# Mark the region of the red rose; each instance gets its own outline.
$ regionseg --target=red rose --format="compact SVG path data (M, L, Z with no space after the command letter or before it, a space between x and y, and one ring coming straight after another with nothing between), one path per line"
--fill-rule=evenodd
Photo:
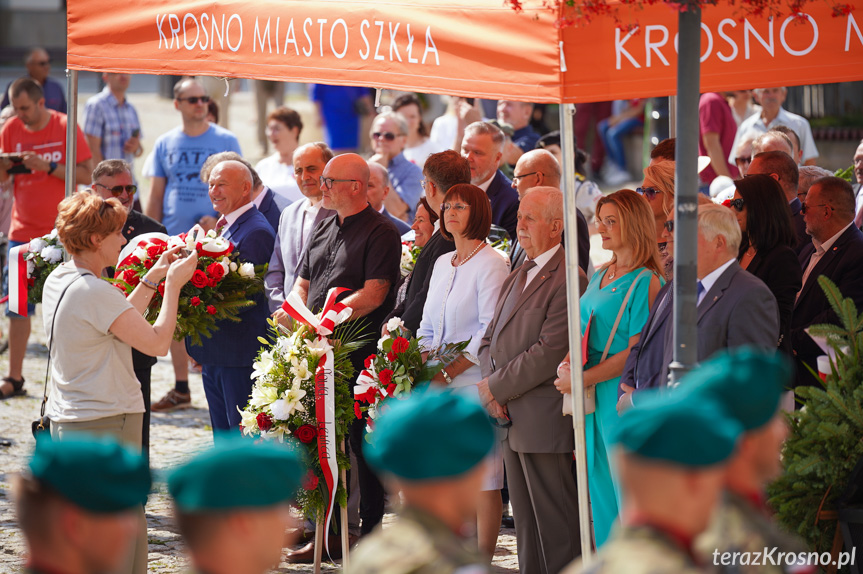
M373 354L368 356L365 360L364 365L366 369L371 368L375 359L377 358L376 354Z
M28 288L29 287L33 287L35 284L35 278L31 277L27 279Z
M163 282L159 284L157 289L160 295L164 296L165 283Z
M206 309L207 313L211 315L215 315L217 313L217 309L212 305L208 305Z
M201 303L201 301L199 297L195 296L191 298L190 303L193 307L198 307Z
M122 277L125 282L132 286L136 286L139 282L139 278L136 272L132 269L126 269L123 273Z
M156 245L151 245L146 248L147 255L151 258L156 259L162 254L163 250L160 246Z
M303 489L309 491L315 490L318 486L319 482L319 478L317 476L314 472L310 470L304 479L302 485Z
M729 199L727 199L723 201L721 205L725 206L726 207L731 208L731 200Z
M308 444L313 442L317 436L317 432L314 426L307 424L302 425L293 432L293 434L301 443Z
M408 350L409 346L409 341L405 338L400 336L395 338L392 344L392 352L399 354L404 352Z
M397 385L392 383L388 385L386 389L389 396L392 396L396 389Z
M392 351L387 353L386 357L389 362L395 362L397 358L396 354Z
M128 260L128 264L133 265L140 265L141 263L140 259L133 255L131 256L130 256Z
M389 385L392 381L393 371L389 369L385 369L379 372L379 378L381 385L385 387Z
M154 264L153 260L151 259L147 259L143 264L146 269L151 269Z
M126 292L126 288L121 284L117 283L113 283L114 286L125 293Z
M363 413L360 406L359 402L355 402L354 405L354 413L357 419L362 419L363 417Z
M202 270L196 269L193 274L191 278L191 282L195 287L202 288L206 287L208 284L208 280L207 276Z
M214 262L207 266L206 270L209 277L217 283L223 279L225 273L223 266L219 262Z
M256 420L258 426L261 431L267 431L271 429L273 425L273 421L270 415L264 412L262 412L257 415Z

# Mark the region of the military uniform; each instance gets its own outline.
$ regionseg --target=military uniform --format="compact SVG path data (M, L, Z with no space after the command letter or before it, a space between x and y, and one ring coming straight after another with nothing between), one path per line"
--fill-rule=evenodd
M478 551L475 540L460 537L434 516L414 508L405 508L399 515L395 522L384 529L379 528L364 541L351 556L350 574L485 574L491 571Z
M732 564L723 566L720 561L717 565L719 572L778 574L789 572L801 573L815 570L802 565L787 566L783 560L777 560L775 565L763 556L765 549L769 552L776 548L774 556L790 552L798 554L808 552L804 543L792 535L781 531L772 520L762 502L750 499L740 494L726 491L721 504L714 515L708 530L696 540L696 552L707 561L714 564L714 552L719 551L719 558L724 552L749 553L752 559L757 552L759 557L757 564Z
M590 567L584 567L580 562L569 566L562 574L613 574L617 573L634 574L698 574L702 572L689 551L676 541L674 537L650 525L620 526L612 531L612 536L601 548Z

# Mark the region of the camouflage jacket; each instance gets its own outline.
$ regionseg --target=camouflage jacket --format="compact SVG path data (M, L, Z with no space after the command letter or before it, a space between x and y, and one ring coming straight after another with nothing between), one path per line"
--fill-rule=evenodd
M361 542L351 555L348 574L490 574L490 568L478 551L475 540L461 538L435 517L414 508L405 508L393 523L384 528L380 527Z

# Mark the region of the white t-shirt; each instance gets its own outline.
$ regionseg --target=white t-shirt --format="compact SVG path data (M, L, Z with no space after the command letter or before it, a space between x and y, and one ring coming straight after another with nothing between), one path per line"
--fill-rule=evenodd
M403 151L404 156L410 161L422 168L426 160L430 154L437 153L449 149L449 146L444 147L439 143L428 138L422 144L412 147L406 147Z
M280 162L280 155L276 153L259 161L255 168L263 183L276 193L292 202L304 199L296 181L293 165L284 164Z
M60 302L53 333L51 372L46 413L52 421L63 422L88 421L124 414L143 413L145 409L140 385L134 373L131 348L109 332L109 328L122 313L134 308L121 291L108 282L69 262L58 266L46 280L43 290L43 325L50 339L53 315L58 309L58 300L65 287L71 284ZM72 283L80 275L84 276Z

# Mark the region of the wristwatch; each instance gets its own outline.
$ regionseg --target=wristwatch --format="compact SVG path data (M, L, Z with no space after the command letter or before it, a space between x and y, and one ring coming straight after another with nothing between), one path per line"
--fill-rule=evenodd
M49 169L47 173L50 175L52 173L56 170L58 166L57 162L53 161L49 163Z
M447 373L446 368L445 366L441 371L441 373L444 379L447 384L448 385L452 384L453 381L451 376Z

